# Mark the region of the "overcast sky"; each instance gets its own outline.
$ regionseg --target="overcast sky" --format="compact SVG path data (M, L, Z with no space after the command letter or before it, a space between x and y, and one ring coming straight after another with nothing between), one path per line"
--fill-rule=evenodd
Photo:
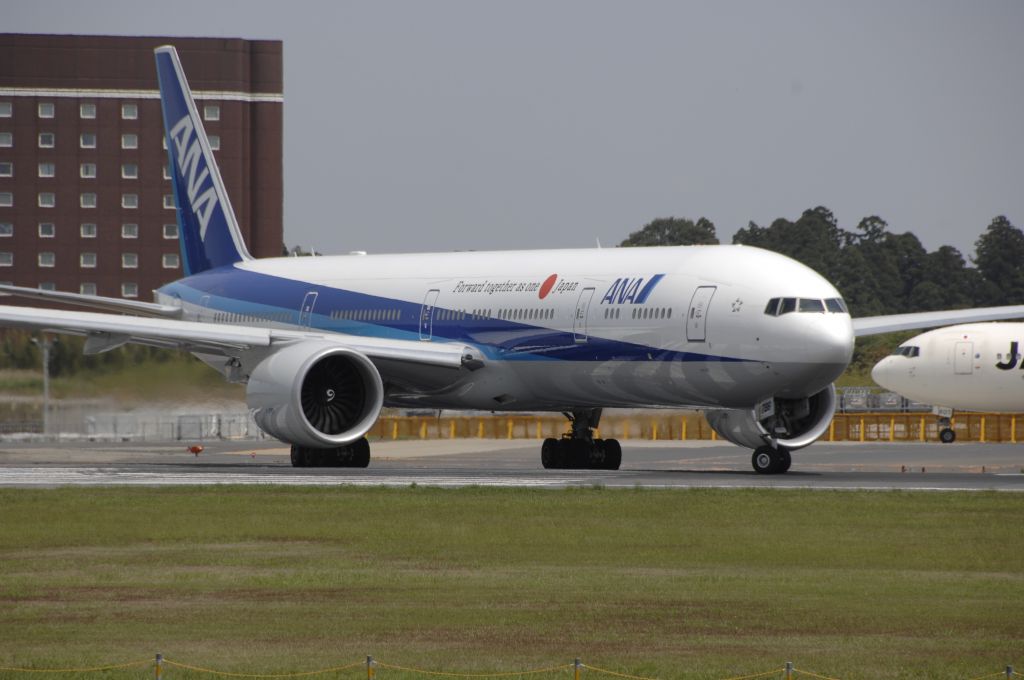
M598 2L590 0L287 2L4 0L2 32L213 36L284 41L285 240L329 253L566 247L613 245L657 216L708 217L724 243L751 220L765 226L778 216L796 220L804 209L824 204L835 213L842 227L852 229L863 216L878 214L897 232L914 231L930 251L947 243L972 256L974 242L995 215L1002 214L1024 228L1024 7L1019 0L968 2L913 1L845 2Z

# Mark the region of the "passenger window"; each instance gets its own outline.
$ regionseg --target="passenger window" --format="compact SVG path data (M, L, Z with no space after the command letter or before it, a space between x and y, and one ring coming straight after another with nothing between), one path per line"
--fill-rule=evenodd
M781 315L797 311L797 298L782 298L778 314Z
M799 311L802 313L825 313L825 307L821 299L809 299L801 298L799 301Z

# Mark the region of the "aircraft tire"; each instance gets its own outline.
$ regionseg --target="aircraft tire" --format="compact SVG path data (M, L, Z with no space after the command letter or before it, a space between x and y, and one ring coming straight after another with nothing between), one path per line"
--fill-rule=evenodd
M622 453L620 443L615 439L606 439L601 441L604 454L602 463L598 469L614 470L618 470L621 464Z
M792 460L791 455L789 450L779 447L777 451L779 455L779 465L777 471L780 474L786 473L791 468Z
M956 436L955 431L950 428L946 428L941 430L939 434L940 441L947 444L955 442Z
M290 457L291 463L293 467L307 467L309 462L307 458L306 450L302 447L293 444L291 447Z
M553 438L548 438L543 441L542 445L541 458L542 464L545 469L558 469L561 467L562 451L561 442Z
M752 465L755 471L759 474L776 474L779 470L781 460L776 450L770 446L767 445L756 448L752 455Z
M345 466L350 467L364 468L368 467L371 458L369 442L364 436L348 447L349 453Z

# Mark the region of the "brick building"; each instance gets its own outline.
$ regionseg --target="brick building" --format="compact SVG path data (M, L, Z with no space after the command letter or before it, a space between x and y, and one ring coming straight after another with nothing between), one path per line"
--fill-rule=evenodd
M152 290L183 275L171 184L169 180L153 48L168 43L176 46L249 250L256 258L282 254L283 181L282 174L283 67L281 42L210 38L137 37L0 34L0 282L23 286L149 300Z

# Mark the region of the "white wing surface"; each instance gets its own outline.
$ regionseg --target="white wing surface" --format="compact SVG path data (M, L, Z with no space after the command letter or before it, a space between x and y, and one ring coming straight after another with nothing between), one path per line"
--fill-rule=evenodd
M471 349L459 343L430 343L322 332L265 328L241 325L226 325L169 319L147 318L101 313L0 306L0 325L87 336L86 353L93 353L105 351L129 342L140 344L228 356L234 356L246 350L287 344L304 340L324 340L358 351L373 359L388 359L442 367L458 368L471 359L479 359Z
M857 318L852 320L854 331L857 337L898 331L931 328L955 324L1013 319L1024 317L1024 305L1006 306L888 315Z

